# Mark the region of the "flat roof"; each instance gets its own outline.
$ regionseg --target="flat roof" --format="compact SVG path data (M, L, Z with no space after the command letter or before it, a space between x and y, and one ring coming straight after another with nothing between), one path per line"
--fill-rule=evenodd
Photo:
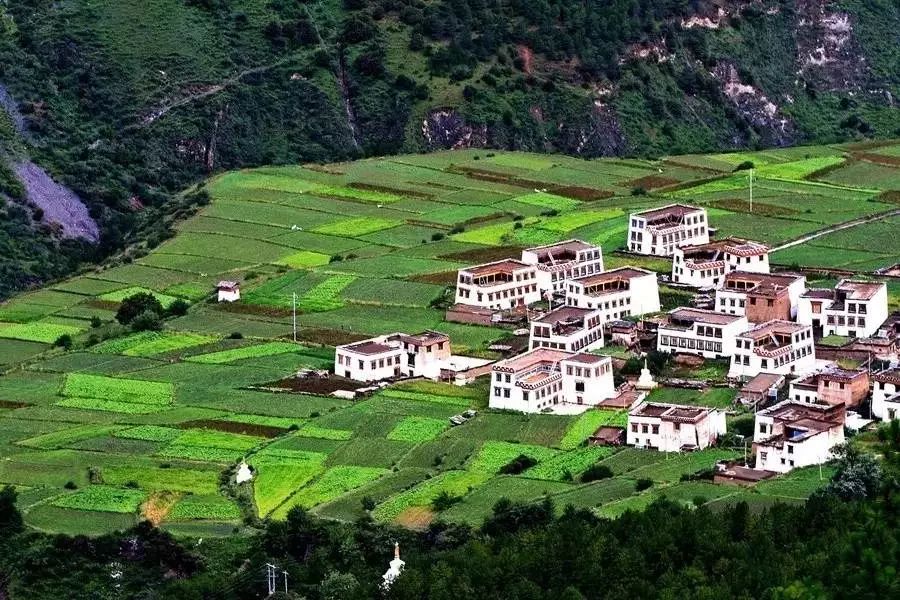
M803 293L801 297L807 298L820 299L833 299L834 295L834 291L830 289L824 288L810 288Z
M570 362L575 362L587 364L594 364L610 360L610 357L603 355L599 355L581 352L564 360Z
M742 391L753 393L765 393L774 386L778 385L785 380L784 375L762 372L752 378L742 387Z
M757 340L776 333L789 335L801 331L810 327L810 326L783 320L773 320L760 324L753 328L740 334L739 337L748 337L752 339Z
M647 417L682 422L695 422L707 416L715 409L699 406L671 404L667 403L645 402L630 411L629 416Z
M796 385L800 384L816 382L821 379L824 380L849 382L860 377L868 375L868 371L863 369L853 370L839 368L835 367L822 371L811 374L793 383Z
M884 383L892 383L896 385L900 385L900 368L895 368L882 371L873 375L873 380Z
M504 260L472 266L463 269L461 270L470 273L474 276L479 276L488 275L496 273L500 273L511 274L516 271L525 268L531 267L524 262L514 259L504 259Z
M848 299L853 300L867 300L873 298L881 289L886 287L886 284L878 282L873 282L849 280L841 280L834 289L848 293Z
M217 288L234 288L239 286L238 282L227 280L222 280L217 283Z
M803 278L803 275L789 274L780 274L760 273L736 270L726 274L723 280L723 288L727 291L744 291L748 288L738 290L734 290L727 287L730 282L742 282L751 283L756 286L771 285L785 288Z
M410 335L402 334L400 336L401 341L418 345L425 345L450 340L449 335L436 331L427 330L417 334Z
M366 355L374 355L400 349L382 343L370 340L368 340L342 347L344 349L356 353Z
M700 211L705 211L705 209L685 204L676 203L661 207L638 212L633 214L644 218L648 221L666 219L679 219L687 214Z
M565 251L578 251L596 248L600 247L594 244L590 244L582 240L573 238L568 240L558 242L551 244L524 249L525 252L546 253L556 250Z
M583 318L589 314L597 312L597 309L590 309L565 306L546 313L540 317L533 320L533 322L546 323L555 323L572 319Z
M685 307L681 307L673 310L668 313L670 318L717 325L728 325L745 318L743 316L726 314L710 310Z
M493 370L503 370L515 372L526 369L541 363L556 363L573 355L569 352L542 348L537 348L495 364Z
M589 286L612 281L623 281L638 277L654 274L653 272L635 267L629 266L624 266L618 268L572 280L586 287Z
M830 421L834 417L833 413L839 413L844 414L843 405L831 405L819 403L806 403L789 399L778 403L768 408L761 410L756 414L759 416L765 416L789 422L796 421L802 419L817 419Z
M741 238L729 237L703 244L680 247L685 257L695 254L704 252L725 251L731 254L742 256L750 256L768 253L769 249L767 245L757 242Z

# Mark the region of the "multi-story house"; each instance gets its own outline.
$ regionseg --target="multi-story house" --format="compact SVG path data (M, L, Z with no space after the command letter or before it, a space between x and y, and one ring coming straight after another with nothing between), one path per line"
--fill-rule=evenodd
M812 330L810 326L787 321L777 320L761 324L739 334L735 339L728 378L750 378L762 372L782 374L805 374L815 369L815 354Z
M799 306L797 320L802 323L812 325L817 333L821 330L823 336L835 335L856 338L864 338L874 335L888 318L887 284L878 282L845 280L840 281L833 290L811 289L801 296Z
M568 281L566 285L566 305L580 308L597 309L602 311L604 321L618 320L631 315L635 316L660 311L660 304L657 277L654 272L632 267L623 267L603 273Z
M492 368L489 407L530 413L549 412L564 414L577 414L615 395L611 357L538 348L497 363Z
M633 252L646 255L671 256L676 248L689 245L705 244L709 242L709 230L706 209L680 204L673 204L662 207L631 214L629 220L628 249Z
M414 335L396 333L380 336L359 342L338 346L335 351L335 374L359 381L369 382L405 376L424 377L436 379L440 376L441 368L451 358L451 347L450 338L445 334L434 331L427 331Z
M539 347L574 352L599 348L604 346L603 329L604 320L602 312L598 309L586 309L574 307L563 307L547 313L531 321L530 326L530 339L529 348L534 349Z
M736 238L728 238L698 245L676 247L673 252L672 279L675 283L697 287L717 287L728 273L738 270L756 273L769 273L768 246L760 243Z
M873 382L871 410L872 416L879 418L885 422L900 418L900 368L895 368L882 371L873 375Z
M522 262L536 267L538 288L544 296L550 293L565 292L565 284L567 280L593 275L605 271L601 247L576 239L571 239L549 245L526 249L522 253Z
M726 432L726 417L724 412L711 408L649 402L643 402L629 412L626 433L626 443L632 446L655 449L665 452L678 452L704 449L714 444L719 436Z
M792 320L796 317L800 298L806 289L806 279L802 275L754 273L743 271L734 271L725 275L716 292L714 307L717 312L746 316L750 323L762 323L773 320Z
M849 408L856 408L869 395L870 379L868 370L862 369L850 370L838 368L832 368L824 371L817 372L795 380L791 382L789 390L789 398L799 402L818 404L842 404Z
M844 405L810 404L786 400L756 413L753 446L755 457L755 468L782 473L801 467L824 463L833 458L833 448L844 442L844 428L846 409Z
M684 353L701 355L705 358L718 358L729 357L733 354L736 337L748 328L748 322L744 316L722 314L714 311L691 308L678 308L668 313L666 321L658 325L657 349L662 352Z
M528 305L541 299L536 266L512 259L498 261L462 269L458 273L455 303L460 304L502 310Z

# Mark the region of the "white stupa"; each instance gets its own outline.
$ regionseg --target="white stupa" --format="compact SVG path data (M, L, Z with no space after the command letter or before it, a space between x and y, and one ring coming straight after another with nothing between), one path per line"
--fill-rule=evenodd
M253 474L248 464L243 460L238 467L235 479L236 483L240 484L252 480Z
M651 390L656 388L659 384L654 381L651 373L647 365L647 361L645 357L644 366L638 380L634 387L638 390Z
M394 559L390 561L389 568L383 576L383 581L381 585L382 589L386 590L389 589L394 582L400 575L404 569L405 563L400 557L399 543L395 543L394 554Z

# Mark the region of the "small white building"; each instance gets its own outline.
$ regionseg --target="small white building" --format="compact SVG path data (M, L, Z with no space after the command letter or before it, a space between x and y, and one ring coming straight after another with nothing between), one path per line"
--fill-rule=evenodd
M533 349L541 347L572 352L583 350L591 350L603 347L604 343L603 334L603 313L598 309L586 309L574 307L562 307L547 313L531 321L529 348Z
M806 279L803 275L755 273L743 271L733 271L725 275L716 291L714 308L718 312L747 316L749 322L759 323L777 319L784 320L792 320L796 318L801 295L806 291Z
M801 296L797 315L798 322L811 325L824 336L835 335L856 338L863 338L873 336L888 318L887 284L879 282L845 280L840 281L833 290L823 289L811 289Z
M395 543L394 552L394 558L390 561L388 570L384 573L381 588L386 592L393 584L402 573L405 567L405 561L401 560L400 555L399 543Z
M565 291L565 284L568 280L604 272L604 266L601 247L576 239L572 239L552 244L523 250L521 259L523 263L536 266L537 272L537 283L542 295Z
M810 326L787 321L773 320L756 326L739 334L735 340L728 377L735 378L751 378L762 372L781 374L807 374L816 368L813 334Z
M673 252L672 279L675 283L697 287L716 287L721 283L726 274L738 270L756 273L769 273L768 246L760 243L736 238L728 238L698 245L676 247Z
M653 272L633 267L622 267L599 274L572 280L567 283L566 302L568 306L590 309L599 309L602 313L604 322L618 320L628 316L635 316L660 311L660 305L657 275Z
M628 249L633 252L646 255L671 256L676 248L690 245L705 244L709 242L709 229L706 209L682 204L673 204L666 206L631 214L629 220L628 241Z
M379 336L366 340L336 347L334 369L336 374L359 381L369 382L404 376L423 377L437 380L441 375L441 370L451 362L451 345L449 335L429 330L418 334L412 335L397 333Z
M845 405L808 404L787 400L756 413L753 446L755 457L755 469L784 473L796 468L825 463L833 458L833 448L844 442L844 425L846 417Z
M714 311L691 308L677 308L668 314L665 322L658 325L657 349L661 352L696 354L708 358L718 358L729 357L733 354L736 337L748 328L748 322L744 316L723 314Z
M626 443L631 446L654 449L666 452L701 450L715 444L718 437L726 432L726 413L713 408L649 402L643 402L629 412L626 439Z
M525 306L540 300L541 294L538 283L537 267L517 260L508 259L461 269L458 273L455 303L499 310L505 310L520 306Z
M877 373L872 376L873 384L871 407L872 416L880 419L885 422L900 418L900 368L894 368Z
M565 414L577 414L615 395L611 357L538 348L495 364L492 371L489 407L497 409L503 409L529 413L550 412Z
M240 300L240 286L239 282L223 280L218 282L216 286L217 292L217 302L234 302Z

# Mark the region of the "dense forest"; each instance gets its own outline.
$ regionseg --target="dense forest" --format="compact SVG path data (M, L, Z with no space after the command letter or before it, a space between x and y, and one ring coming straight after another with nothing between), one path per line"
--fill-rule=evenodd
M362 156L469 146L563 152L588 157L615 155L649 156L897 135L895 99L900 91L900 8L894 0L439 0L72 0L0 0L0 238L0 297L71 271L80 260L98 260L129 247L131 258L167 237L170 223L203 196L177 196L213 171L249 165L347 159ZM84 201L101 232L99 244L64 242L48 216L33 206L46 191L16 174L23 161L33 161Z
M215 540L179 541L145 523L128 532L96 538L53 536L24 530L12 487L0 492L0 598L133 598L246 599L266 597L266 563L275 564L279 594L270 597L318 600L503 598L513 600L629 598L766 599L870 598L878 600L900 596L900 483L900 422L881 430L883 461L851 449L841 455L832 482L804 504L752 509L742 501L717 512L659 500L642 512L629 512L611 522L586 511L565 510L558 517L549 502L521 506L501 499L479 529L436 523L422 533L387 528L365 518L353 524L323 523L295 507L284 522L262 523L258 536ZM387 593L378 588L395 542L400 543L406 568ZM285 575L289 592L281 592Z

